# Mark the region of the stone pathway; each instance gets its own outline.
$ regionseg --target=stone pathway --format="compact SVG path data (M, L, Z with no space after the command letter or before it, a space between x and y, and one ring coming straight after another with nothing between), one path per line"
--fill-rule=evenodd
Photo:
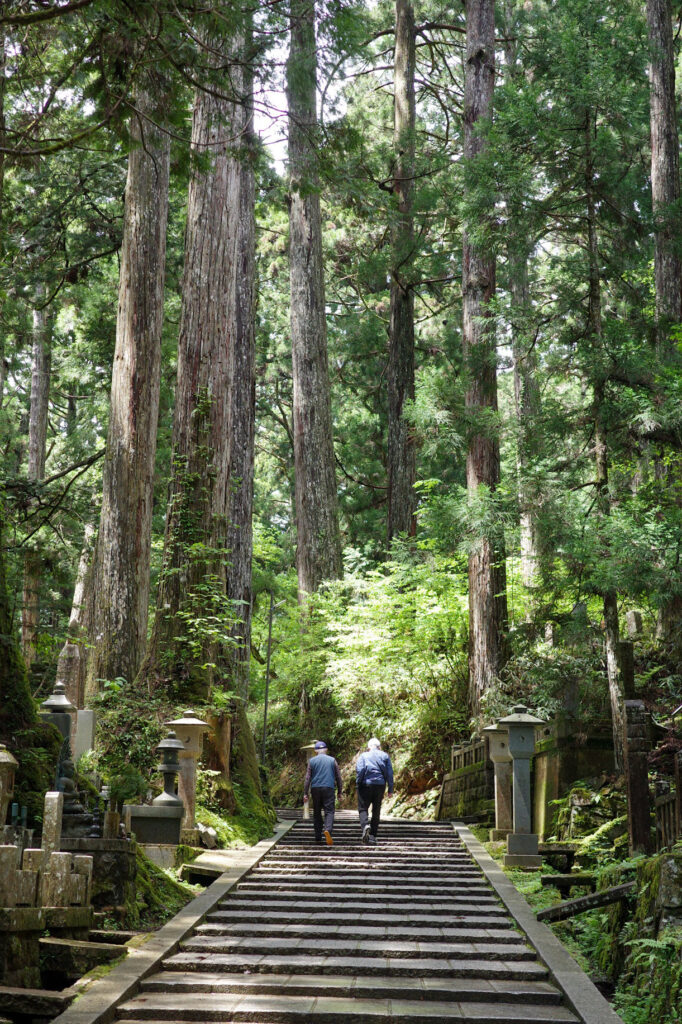
M145 980L138 995L118 1008L120 1022L294 1022L336 1024L369 1021L409 1024L466 1021L478 1024L553 1024L577 1021L537 960L450 825L383 821L377 847L361 845L356 814L343 813L337 818L332 849L314 844L311 823L299 822L164 964L163 969Z

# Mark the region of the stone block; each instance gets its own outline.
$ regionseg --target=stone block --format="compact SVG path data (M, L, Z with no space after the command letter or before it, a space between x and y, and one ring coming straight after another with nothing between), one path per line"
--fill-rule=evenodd
M24 870L41 872L45 858L44 851L41 849L29 848L23 851L22 866Z
M17 873L17 882L16 905L24 907L35 907L37 904L39 875L37 871L23 870Z
M503 863L505 867L513 867L531 869L540 869L542 865L542 858L538 855L510 854L506 854L503 859Z
M77 716L75 734L73 745L73 759L76 764L81 756L94 748L95 731L96 723L96 713L88 709L78 709Z
M21 987L40 987L39 938L45 927L44 914L38 908L15 908L11 909L0 909L0 984Z
M643 625L641 612L635 610L631 610L626 613L626 626L628 634L633 639L639 636L642 632Z
M64 800L63 793L51 791L45 794L42 839L41 845L47 860L53 852L60 850L62 824L63 804Z
M40 896L40 902L43 907L60 907L69 906L71 891L70 883L71 869L71 853L52 852L41 877Z
M18 846L0 846L0 907L16 907L16 899L19 869L19 860L20 852Z
M510 855L538 856L538 835L530 833L510 833L507 837L507 850Z

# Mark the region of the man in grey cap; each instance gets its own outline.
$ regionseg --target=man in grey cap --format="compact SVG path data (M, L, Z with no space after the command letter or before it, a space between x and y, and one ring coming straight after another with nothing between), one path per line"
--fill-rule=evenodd
M367 743L367 750L359 755L356 765L356 779L359 816L363 843L376 844L380 817L381 804L386 787L388 787L388 796L393 796L394 784L393 771L390 758L386 752L382 751L380 741L373 736ZM369 809L371 805L371 824L369 818Z
M337 761L328 754L326 742L320 740L315 743L316 756L312 757L308 763L304 786L304 802L308 802L310 792L312 792L314 813L313 818L316 842L321 845L323 834L328 847L333 845L332 833L335 809L335 785L340 798L342 791L342 779ZM324 828L323 825L323 810L324 812Z

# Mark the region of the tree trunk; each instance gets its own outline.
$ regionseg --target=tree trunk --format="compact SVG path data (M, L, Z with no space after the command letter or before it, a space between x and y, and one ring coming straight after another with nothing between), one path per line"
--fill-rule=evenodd
M78 565L67 635L66 640L59 655L56 674L56 682L64 683L66 695L75 707L84 708L85 682L87 663L84 628L83 623L86 587L95 532L94 524L88 523L85 527L83 545Z
M679 258L675 251L676 226L674 206L680 198L679 151L675 89L675 72L671 5L670 0L647 0L646 6L650 51L650 107L652 207L656 219L655 236L655 283L659 346L666 347L669 340L669 325L682 321L682 270Z
M213 87L209 90L196 89L192 129L192 150L195 160L189 186L172 451L172 469L164 546L164 562L159 585L155 618L149 650L139 676L151 687L173 682L183 699L206 698L215 682L231 683L226 665L226 631L230 630L231 610L227 605L226 564L233 556L228 551L228 514L236 515L241 486L249 492L243 507L250 505L252 478L246 453L253 441L244 435L237 446L230 443L232 373L250 372L251 344L252 283L238 279L252 264L249 203L253 194L248 169L241 166L240 152L250 141L230 124L235 111L232 99ZM234 381L234 388L245 386L243 417L251 414L251 379ZM231 67L220 87L228 89L236 71ZM246 545L239 557L250 551L250 541L243 537L233 543ZM209 40L214 53L223 46L221 39ZM243 132L250 126L250 113L243 111ZM228 491L232 475L234 505L228 505ZM238 471L248 474L236 488ZM238 293L243 304L236 314Z
M392 228L392 256L390 302L388 383L388 497L387 530L388 540L399 534L414 535L416 529L414 485L415 481L415 452L413 435L403 413L405 400L414 400L415 386L414 320L414 294L410 277L413 264L414 244L413 203L415 156L415 33L413 5L407 0L396 0L394 75L394 135L395 165L393 187L397 207Z
M33 337L27 480L36 483L44 479L51 366L51 344L48 308L39 308L45 293L42 285L37 291L37 304L33 314ZM25 552L22 615L22 653L28 670L36 657L36 642L39 625L39 601L42 570L42 557L39 544L38 540Z
M534 351L524 329L524 320L530 308L527 253L510 245L507 252L510 294L512 307L511 320L514 394L518 441L517 454L517 471L520 523L521 578L524 586L531 596L537 584L538 539L536 518L533 505L534 489L528 478L528 471L533 457L540 454L537 424L541 413L541 399L537 376L537 362Z
M519 499L521 578L530 598L526 617L531 618L533 591L537 584L538 533L533 504L535 493L527 473L533 457L540 454L542 439L538 427L541 411L541 397L537 377L537 358L525 325L531 308L528 278L528 264L531 245L523 214L513 196L508 196L506 200L508 221L507 234L507 267L511 305L511 330L515 411L518 441L517 452L517 487ZM504 30L505 73L508 81L515 83L524 75L518 63L520 28L515 3L506 0L503 6Z
M585 139L585 172L588 242L589 276L588 307L588 328L596 355L595 363L599 363L602 346L601 290L595 200L592 134L594 121L589 110L586 114ZM620 772L624 767L623 741L624 733L624 695L618 661L619 632L618 599L615 589L609 588L602 595L603 605L605 649L614 745L614 759L616 770ZM596 485L599 515L604 518L610 515L610 501L608 487L608 456L607 433L603 418L604 392L604 379L600 376L593 382L594 404Z
M239 619L231 633L237 645L228 650L229 669L233 687L244 699L248 700L252 607L252 539L255 421L255 203L253 108L253 77L249 65L252 35L249 28L245 34L245 52L233 75L241 96L241 102L233 104L232 123L238 151L231 159L230 173L235 179L230 191L235 197L231 212L234 222L231 232L234 246L234 285L228 310L230 342L229 395L227 543L228 552L227 597L233 602Z
M646 7L650 53L650 111L652 204L655 221L655 248L656 338L660 357L666 362L675 352L670 333L670 326L682 322L682 264L676 249L679 237L679 214L675 207L680 197L679 150L675 88L675 63L670 0L647 0ZM662 639L680 641L682 618L682 597L673 594L659 609L657 635ZM657 459L656 474L663 487L672 482L662 460Z
M4 188L5 156L4 149L6 142L5 130L6 128L4 108L6 75L5 77L6 58L5 54L6 42L3 32L0 28L0 261L2 261L5 249L4 232ZM4 389L6 377L5 346L5 338L2 313L2 305L0 299L0 409L2 409L4 398Z
M495 291L495 258L474 241L465 226L463 237L462 291L463 295L463 353L468 379L465 401L469 419L469 431L466 468L468 492L472 500L483 490L494 492L500 480L499 442L489 413L497 410L496 354L493 318L486 311ZM469 556L469 698L472 715L478 714L481 698L501 668L506 617L506 584L503 535L495 530L478 538ZM480 132L481 122L492 117L495 51L494 20L494 0L466 0L466 54L464 108L464 158L473 162L485 150L485 140ZM495 198L491 195L489 213L492 218Z
M287 68L287 91L289 119L288 151L290 180L290 269L294 450L296 481L297 563L299 600L316 591L323 580L340 577L342 571L341 550L332 430L330 385L328 370L324 275L319 190L316 147L317 137L315 8L314 0L291 0L290 15L291 42Z
M86 698L98 693L101 679L134 678L144 654L147 633L153 485L160 386L160 352L163 315L170 152L170 137L163 127L164 81L150 71L138 92L130 127L131 144L125 198L117 325L101 514L91 580L91 611L88 624L92 647L88 660Z

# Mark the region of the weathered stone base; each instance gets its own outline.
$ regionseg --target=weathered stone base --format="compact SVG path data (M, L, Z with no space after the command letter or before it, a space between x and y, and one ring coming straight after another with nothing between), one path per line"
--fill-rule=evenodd
M503 863L505 867L515 867L533 869L540 869L542 865L542 859L540 856L517 854L506 854L503 859Z
M39 938L46 926L46 915L43 909L28 907L0 909L0 984L18 987L39 988L41 984L39 954Z
M489 842L498 842L506 840L512 830L508 829L499 829L495 828L490 830L489 835Z
M92 893L91 900L93 907L97 909L124 906L133 902L135 897L135 879L137 868L135 843L124 839L62 839L61 850L77 854L87 854L93 857Z

